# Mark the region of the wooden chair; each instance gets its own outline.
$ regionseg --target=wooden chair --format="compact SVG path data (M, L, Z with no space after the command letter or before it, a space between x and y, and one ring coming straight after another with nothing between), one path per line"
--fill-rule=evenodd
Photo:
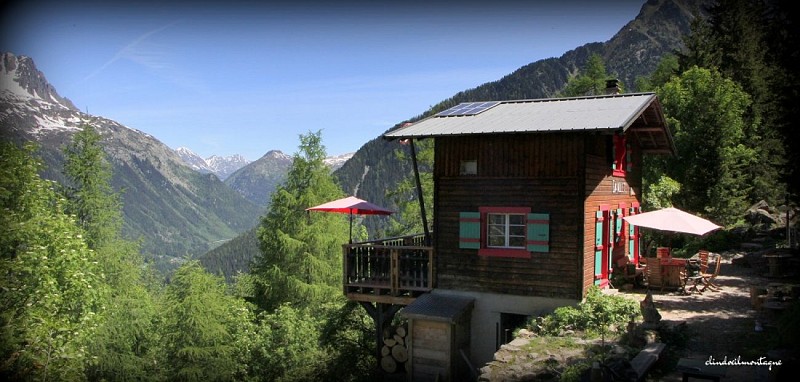
M703 290L710 287L713 290L719 290L720 286L714 283L715 278L717 277L720 271L721 263L721 256L717 255L716 258L716 264L713 273L701 272L702 277L704 286Z
M649 290L656 287L663 291L664 285L663 270L660 261L653 259L652 261L648 261L645 271L647 282L647 286Z
M698 253L699 260L700 266L700 274L707 273L708 269L709 253L707 250L700 250Z

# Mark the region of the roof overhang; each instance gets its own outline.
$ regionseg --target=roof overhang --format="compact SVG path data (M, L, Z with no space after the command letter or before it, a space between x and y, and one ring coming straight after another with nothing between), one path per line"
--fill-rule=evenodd
M413 139L490 134L550 133L561 132L596 132L612 134L631 133L638 141L643 152L651 154L675 154L675 147L659 102L655 93L634 93L602 96L490 102L483 103L486 107L470 114L459 114L451 110L465 110L463 104L415 123L397 128L384 134L384 139Z

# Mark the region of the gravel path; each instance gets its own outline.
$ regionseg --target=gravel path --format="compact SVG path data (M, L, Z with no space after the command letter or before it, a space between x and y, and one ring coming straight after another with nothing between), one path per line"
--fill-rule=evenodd
M721 270L714 283L720 286L719 290L708 289L700 295L696 293L688 295L673 291L651 291L655 305L661 316L661 322L671 325L685 324L688 328L689 336L686 352L679 356L705 361L711 358L717 362L739 358L742 362L757 361L759 357L767 357L766 339L775 332L774 326L764 325L763 331L756 331L756 322L768 323L767 317L753 308L750 296L751 285L764 286L777 281L790 282L785 279L780 280L770 279L765 276L767 271L765 263L753 260L753 268L732 263L733 258L742 254L727 253L722 255ZM547 380L541 373L542 358L564 363L573 357L580 356L575 351L551 350L542 354L534 354L519 350L524 348L526 339L519 338L510 344L504 346L495 355L495 361L482 370L481 381L520 382L524 381ZM800 369L788 359L782 360L783 364L779 373L776 367L771 372L767 366L751 365L729 365L723 382L735 382L797 380L800 375ZM645 381L682 381L682 373L673 370L666 375L648 374ZM645 298L647 291L644 287L618 293L640 302Z
M765 272L762 267L752 268L731 263L732 254L724 255L719 275L715 281L721 288L717 291L707 290L701 294L684 295L676 292L652 292L655 304L662 317L662 321L677 324L685 321L693 335L688 344L688 353L683 356L707 361L711 356L715 361L730 360L740 357L741 361L755 361L759 357L752 352L757 342L763 340L769 330L775 330L767 327L761 332L755 331L756 321L764 322L767 318L753 308L750 296L750 285L765 285L773 281L761 275ZM727 367L727 375L724 381L766 381L779 380L779 376L775 371L770 372L767 366L743 365L732 365ZM659 379L666 381L681 381L681 374L675 371ZM647 291L636 290L628 293L641 295L640 301Z

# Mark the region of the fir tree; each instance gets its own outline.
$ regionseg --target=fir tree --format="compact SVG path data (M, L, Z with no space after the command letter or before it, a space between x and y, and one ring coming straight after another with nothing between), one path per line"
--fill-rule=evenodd
M70 200L69 211L77 216L79 223L87 233L86 241L92 249L96 249L117 240L121 229L122 223L121 205L118 196L111 186L111 167L105 157L105 153L100 143L102 138L91 125L84 123L80 131L74 135L72 142L64 149L65 157L64 173L72 185L66 189Z
M560 94L561 97L570 97L599 95L603 94L607 81L613 76L607 73L604 61L600 55L595 53L590 56L583 71L577 75L569 79L564 89Z
M318 132L300 136L300 152L295 154L285 182L273 193L269 211L262 221L258 229L261 253L254 261L250 271L253 275L255 299L259 307L267 311L271 311L287 301L299 307L317 306L321 302L330 301L341 294L342 278L342 245L348 242L348 224L346 215L320 212L311 214L305 211L306 208L341 198L343 194L324 162L326 154L321 142L321 134Z

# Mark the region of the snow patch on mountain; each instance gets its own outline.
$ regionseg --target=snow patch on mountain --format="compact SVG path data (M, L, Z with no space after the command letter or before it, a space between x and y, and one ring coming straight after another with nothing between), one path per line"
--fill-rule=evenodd
M335 170L342 166L346 162L351 158L352 158L355 153L348 153L326 158L324 162L333 170Z
M195 153L190 149L185 147L180 147L174 150L182 160L191 168L202 173L214 173L219 179L224 180L234 172L239 169L250 163L246 158L238 154L224 157L222 156L213 155L207 158L203 158L199 155Z

